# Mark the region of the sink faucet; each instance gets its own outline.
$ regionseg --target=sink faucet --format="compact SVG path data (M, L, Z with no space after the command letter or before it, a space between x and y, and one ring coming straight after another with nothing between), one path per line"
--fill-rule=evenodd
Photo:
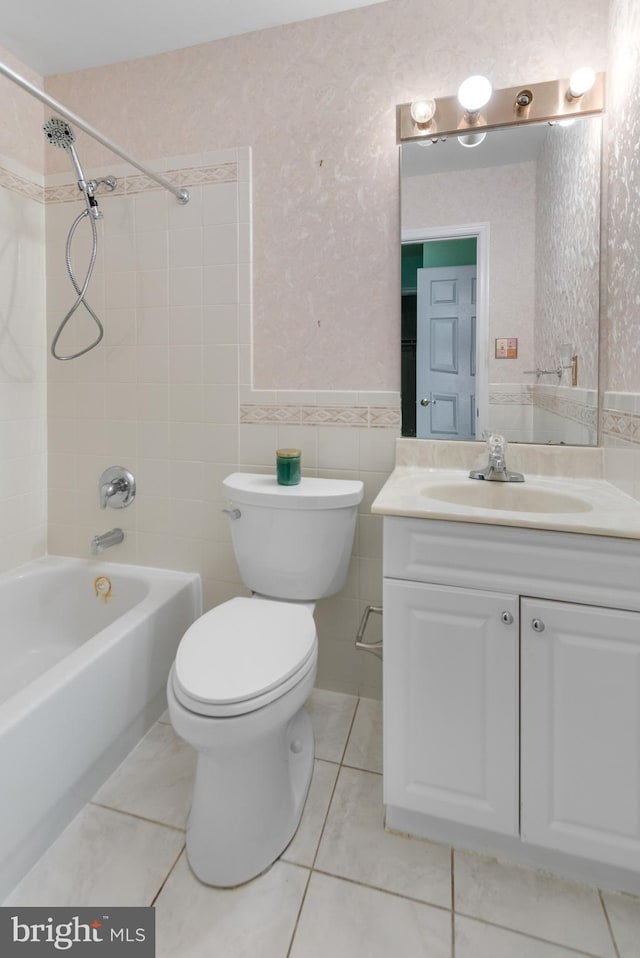
M524 474L510 471L506 465L506 445L504 437L498 434L491 434L488 439L488 463L483 469L471 470L469 474L470 478L475 479L514 482L524 482Z
M105 549L122 542L124 538L124 531L120 528L115 528L100 535L95 535L91 541L91 555L97 555L103 553Z

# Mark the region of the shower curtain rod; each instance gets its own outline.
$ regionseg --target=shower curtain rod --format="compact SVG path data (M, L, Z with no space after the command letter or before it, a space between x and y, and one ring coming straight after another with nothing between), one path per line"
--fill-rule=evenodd
M112 152L121 158L174 195L180 203L185 204L190 200L188 189L174 187L166 178L142 165L124 150L112 142L93 127L53 98L49 96L0 61L0 73L49 107L96 140Z

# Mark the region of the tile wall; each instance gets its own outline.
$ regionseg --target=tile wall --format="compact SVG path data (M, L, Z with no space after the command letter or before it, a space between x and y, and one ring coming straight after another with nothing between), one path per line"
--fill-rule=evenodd
M100 248L88 301L105 323L105 344L75 361L59 363L49 357L49 552L87 556L92 536L119 525L125 530L125 542L104 555L106 559L198 571L203 577L206 608L244 591L233 556L220 485L223 477L236 469L273 472L276 447L300 446L305 474L363 479L365 490L348 583L340 595L320 602L316 614L320 642L319 685L339 691L380 696L380 660L352 646L365 605L381 603L381 521L369 514L370 503L393 467L394 441L399 432L399 397L393 393L258 391L252 390L250 150L240 149L165 161L166 175L190 189L191 201L185 206L139 177L124 177L114 194L98 194L104 217L98 224ZM74 298L66 272L64 252L68 228L82 208L67 177L57 177L47 186L47 306L50 336ZM135 503L128 510L99 509L98 480L103 469L116 463L133 471L139 487ZM62 353L74 351L95 336L95 327L81 310L59 342ZM77 229L77 276L83 278L90 235L85 219ZM371 620L371 638L380 624ZM121 171L114 167L91 175Z
M46 392L45 333L42 320L45 302L44 263L44 209L42 190L42 177L8 157L0 156L0 572L11 569L46 552Z

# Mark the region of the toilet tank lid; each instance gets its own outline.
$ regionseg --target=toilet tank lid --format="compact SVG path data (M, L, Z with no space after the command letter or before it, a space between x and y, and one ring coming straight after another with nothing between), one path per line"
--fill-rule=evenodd
M309 477L303 476L299 484L291 486L279 485L274 475L248 474L238 472L227 476L223 481L224 494L234 502L255 505L267 505L271 508L320 510L348 507L359 504L363 496L363 483L359 480L349 480Z

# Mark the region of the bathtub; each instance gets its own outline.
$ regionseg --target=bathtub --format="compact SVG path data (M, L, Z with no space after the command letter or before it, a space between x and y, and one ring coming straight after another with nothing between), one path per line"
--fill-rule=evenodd
M90 560L46 557L0 577L0 903L166 708L165 683L181 636L202 611L200 576Z

